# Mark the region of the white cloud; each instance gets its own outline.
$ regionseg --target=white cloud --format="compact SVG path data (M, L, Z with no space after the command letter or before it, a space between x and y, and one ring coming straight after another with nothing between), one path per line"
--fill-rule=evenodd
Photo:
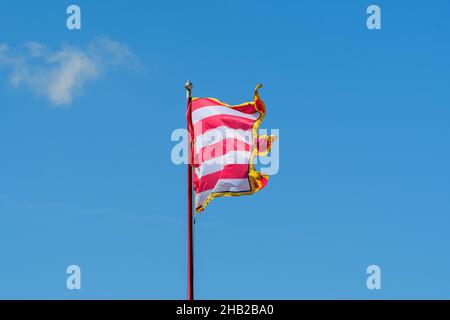
M23 87L30 89L35 94L46 97L51 103L57 106L62 106L71 104L74 98L82 93L87 83L96 80L109 68L126 67L133 67L137 65L137 60L125 44L106 38L99 38L89 43L85 49L66 45L57 51L52 51L45 45L30 41L17 50L11 49L8 45L0 43L0 67L10 68L10 82L14 88Z

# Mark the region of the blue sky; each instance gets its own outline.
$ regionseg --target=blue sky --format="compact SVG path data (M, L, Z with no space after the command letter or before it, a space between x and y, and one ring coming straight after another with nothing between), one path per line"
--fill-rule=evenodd
M196 258L196 297L202 299L310 299L450 298L449 254L450 196L449 144L450 68L450 3L444 0L428 1L194 1L103 1L73 1L82 9L82 31L66 30L66 7L73 2L44 0L36 2L4 0L0 4L0 43L9 46L9 57L22 57L27 43L38 43L53 53L73 48L84 54L101 39L107 39L128 53L119 63L111 63L118 51L99 54L93 78L85 80L68 100L52 99L46 81L12 83L13 64L6 62L0 70L0 298L112 299L183 299L186 295L185 167L171 164L171 131L185 125L185 94L183 86L188 78L194 83L194 95L216 97L231 104L251 100L253 87L261 81L265 87L260 91L269 111L262 127L280 129L280 172L270 179L268 187L254 196L214 200L197 222L195 242ZM74 263L82 269L82 291L67 291L65 268ZM382 10L382 30L370 31L366 28L366 7L375 2ZM382 291L366 289L366 266L378 264L382 271Z

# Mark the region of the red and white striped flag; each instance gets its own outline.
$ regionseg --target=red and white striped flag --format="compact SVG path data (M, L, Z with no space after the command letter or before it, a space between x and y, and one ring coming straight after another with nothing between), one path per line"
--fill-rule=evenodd
M265 155L269 152L273 137L258 134L258 129L265 115L265 106L259 95L258 90L262 85L258 85L255 90L253 101L233 106L212 98L193 98L189 105L187 114L189 130L191 141L191 162L194 168L193 179L195 194L195 211L200 212L205 208L209 201L216 197L248 195L256 192L265 187L269 177L254 169L254 161L257 156Z

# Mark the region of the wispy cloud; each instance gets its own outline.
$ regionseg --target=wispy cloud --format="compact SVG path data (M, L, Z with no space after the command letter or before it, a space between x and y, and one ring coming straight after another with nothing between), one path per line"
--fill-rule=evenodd
M137 60L132 52L125 44L103 37L93 41L83 48L66 45L59 50L53 51L43 44L35 42L29 42L17 49L12 48L5 44L0 44L0 68L4 67L10 70L9 80L14 88L24 87L29 89L37 95L46 97L51 103L57 106L62 106L71 104L74 98L82 93L87 83L97 79L109 69L120 67L133 67L137 66Z

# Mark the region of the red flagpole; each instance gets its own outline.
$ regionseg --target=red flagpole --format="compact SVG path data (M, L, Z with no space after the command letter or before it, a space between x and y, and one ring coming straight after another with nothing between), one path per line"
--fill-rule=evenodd
M187 300L194 300L194 272L193 249L193 227L192 192L192 166L190 154L191 142L191 138L188 134L187 147L188 160L187 167L187 288ZM188 113L189 111L189 106L191 102L191 96L192 84L189 80L185 86L187 93L187 101ZM189 122L188 125L188 130L189 128Z

